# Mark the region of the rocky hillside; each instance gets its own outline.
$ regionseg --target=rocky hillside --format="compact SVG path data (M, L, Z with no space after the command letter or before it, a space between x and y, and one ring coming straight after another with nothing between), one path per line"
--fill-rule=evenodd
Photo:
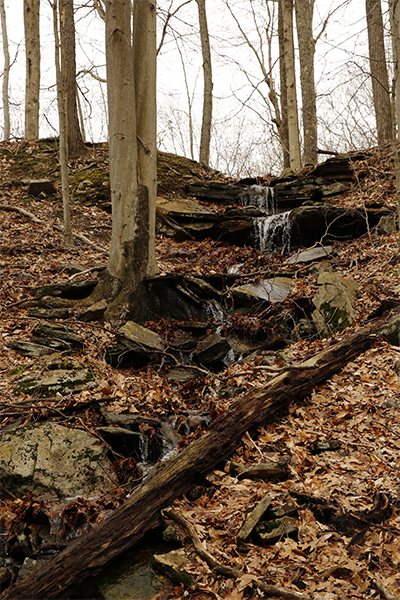
M148 282L162 300L139 328L134 322L111 324L102 321L102 307L82 308L70 301L90 294L106 264L111 228L106 146L91 147L89 156L70 163L73 224L77 242L74 248L65 248L60 231L62 214L55 140L42 140L38 143L12 142L0 144L0 275L0 444L2 553L0 563L2 598L22 598L42 577L34 568L47 569L55 582L72 555L79 556L79 545L125 506L134 506L135 495L157 475L157 462L175 448L174 462L189 448L197 448L232 414L272 387L281 395L280 377L302 382L280 408L241 433L227 457L219 448L199 477L191 474L191 485L164 504L164 523L175 525L175 546L164 547L158 566L171 575L156 588L143 592L141 598L262 598L263 594L298 599L399 598L398 539L400 528L398 471L400 386L399 373L399 252L393 160L389 148L334 158L313 170L272 181L267 175L254 181L234 182L187 159L160 153L157 255L160 274ZM292 223L309 222L310 214L324 220L322 233L304 248L287 248L287 253L266 254L253 244L253 219L265 218L243 199L248 187L269 182L280 202L291 202ZM108 584L97 574L82 598L109 598ZM330 348L338 362L320 381L318 365L326 364ZM346 218L351 232L332 229ZM31 182L48 179L41 192ZM64 450L84 444L78 453ZM159 510L153 524L163 522ZM351 225L363 221L363 231Z

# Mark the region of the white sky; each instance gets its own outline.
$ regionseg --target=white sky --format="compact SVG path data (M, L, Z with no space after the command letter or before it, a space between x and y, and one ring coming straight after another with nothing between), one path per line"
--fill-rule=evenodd
M276 158L275 142L267 108L252 93L246 78L235 65L234 60L246 68L247 77L259 79L258 68L248 47L238 44L238 31L230 16L223 0L208 0L207 8L212 47L214 88L214 113L213 160L216 167L226 170L237 168L262 169L264 165L273 169ZM346 133L346 129L356 128L356 124L345 126L350 95L354 93L353 122L358 121L360 129L365 129L371 112L365 86L357 87L364 79L357 79L367 55L364 0L316 0L314 24L316 34L328 13L336 9L317 45L316 62L316 80L320 121L330 126L321 128L320 146L356 144L363 132ZM159 135L161 149L189 155L187 115L188 103L182 62L171 35L166 41L158 61ZM25 66L23 38L23 0L5 0L12 67L10 85L12 132L16 137L23 137L23 109ZM198 46L197 21L197 6L193 0L173 23L176 30L186 35L180 46L185 60L188 91L192 103L196 145L201 121L202 89L201 54ZM52 12L48 0L41 0L42 70L40 136L57 135ZM86 8L77 12L77 70L88 69L94 64L98 67L97 73L104 77L104 23ZM107 135L105 88L87 76L79 81L82 92L81 101L85 119L86 136L89 141L105 140ZM244 27L251 35L255 30L247 11L251 0L230 0ZM259 0L253 0L261 15L266 15L265 4ZM160 0L159 7L168 7L171 0ZM0 53L0 74L3 68L3 57ZM175 7L182 3L174 0Z

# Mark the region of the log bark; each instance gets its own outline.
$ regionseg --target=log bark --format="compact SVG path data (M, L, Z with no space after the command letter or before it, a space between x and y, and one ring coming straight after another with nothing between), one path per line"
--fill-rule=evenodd
M282 372L263 387L246 393L233 402L229 409L215 420L205 434L168 461L159 464L148 478L132 494L128 501L103 522L76 541L54 558L30 574L26 579L7 589L1 596L2 600L40 598L44 600L52 598L68 598L85 578L98 574L107 563L129 549L148 531L160 523L161 511L170 505L175 498L188 491L196 478L209 472L221 461L228 458L236 449L242 437L248 429L260 426L292 402L298 402L309 396L315 386L323 382L372 345L376 337L372 332L377 330L377 323L371 323L368 327L332 346L292 369Z

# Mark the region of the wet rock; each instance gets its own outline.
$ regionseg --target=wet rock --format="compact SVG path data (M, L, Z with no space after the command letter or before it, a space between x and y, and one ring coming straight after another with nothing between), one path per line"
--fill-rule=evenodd
M215 333L210 333L198 342L196 349L193 352L193 357L196 362L209 367L216 367L220 365L227 354L231 349L227 339Z
M152 331L132 321L128 321L124 326L119 329L120 338L116 344L108 349L107 360L111 365L116 366L130 365L139 368L147 364L159 356L164 350L164 345L159 335Z
M313 299L313 303L317 309L311 315L317 330L321 337L325 337L337 331L340 331L350 326L354 321L356 316L355 303L356 292L359 287L357 283L350 279L341 276L334 272L324 271L319 275L317 282L320 286L316 295Z
M265 515L269 508L271 504L271 497L267 494L257 505L252 511L246 519L245 523L240 530L237 537L237 542L241 543L245 542L259 522Z
M128 428L132 431L138 431L141 423L156 427L161 426L161 421L158 419L152 417L148 417L139 413L127 414L119 414L110 412L103 408L101 408L100 411L103 417L110 423L114 425L118 425L123 427Z
M255 284L248 284L232 288L231 292L236 305L251 305L263 303L275 303L284 300L290 292L292 283L290 278L283 277L276 277L272 279L267 279Z
M297 538L298 529L296 519L291 517L285 516L285 517L271 521L263 522L257 525L255 529L255 533L254 537L257 544L265 546L271 545L286 537Z
M174 550L166 554L156 554L153 558L155 567L160 570L173 581L179 584L183 583L185 585L191 585L192 577L183 567L190 560L184 549L177 550Z
M342 444L339 440L329 440L327 441L316 441L311 445L310 450L312 454L318 454L329 451L335 451L339 450Z
M95 380L92 372L86 369L54 369L56 370L47 371L42 378L36 378L31 375L25 377L19 381L15 388L15 393L21 393L46 397L54 396L58 393L64 395L86 387L90 384L94 386Z
M170 524L163 532L163 540L168 543L178 546L182 546L183 542L183 537L179 531L174 525Z
M214 287L209 283L203 279L195 277L187 276L184 279L184 281L192 291L193 291L197 294L204 300L211 299L220 299L221 293Z
M30 492L40 495L47 495L54 489L60 497L74 497L82 495L102 495L114 487L115 483L112 479L112 466L106 455L105 449L98 439L81 430L68 428L54 423L46 423L19 427L15 430L0 434L0 469L3 486L15 495L22 495Z
M108 427L98 427L97 431L106 443L110 445L115 452L122 454L127 457L134 456L141 459L141 453L142 437L140 433L122 427L114 426L110 426Z

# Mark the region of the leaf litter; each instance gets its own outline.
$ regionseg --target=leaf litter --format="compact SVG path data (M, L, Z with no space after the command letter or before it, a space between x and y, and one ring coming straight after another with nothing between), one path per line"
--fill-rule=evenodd
M183 541L191 562L186 567L195 582L188 588L174 587L164 594L170 598L216 598L237 599L265 597L253 582L255 577L267 584L283 586L288 593L303 595L319 600L365 598L391 597L400 597L399 559L400 555L400 382L398 373L399 349L378 338L374 346L312 392L311 396L259 430L246 435L230 460L207 476L207 486L213 491L192 499L184 495L172 504L195 528L205 547L219 561L244 572L237 580L219 576L196 554L189 536ZM2 204L29 210L46 224L41 226L21 214L1 209L0 352L0 408L1 428L49 419L95 432L102 407L112 412L162 418L206 410L214 414L228 410L232 400L221 392L230 385L238 394L267 383L275 375L274 370L306 359L364 324L389 299L395 304L400 294L398 234L370 235L358 240L335 245L334 269L359 283L356 325L327 339L295 342L283 353L265 351L254 358L185 384L167 381L162 365L116 370L105 361L105 348L116 335L109 325L80 322L72 309L68 324L85 338L85 345L72 358L98 376L98 388L81 390L66 397L36 398L14 392L15 382L32 368L43 371L62 358L62 354L32 359L19 355L6 344L13 337L28 339L36 322L21 305L35 286L68 281L72 276L67 264L77 263L87 270L106 264L107 255L82 244L67 249L53 224L61 224L61 205L58 197L39 200L29 197L20 184L22 155L34 156L39 146L9 142L2 144ZM137 477L136 465L117 460L116 469L126 469L128 486L122 482L111 497L94 500L77 499L59 513L57 505L29 496L17 499L4 491L0 506L0 522L12 557L16 536L31 533L42 523L57 525L57 542L62 544L88 530L124 501ZM257 281L266 269L289 272L283 256L267 257L254 248L239 248L211 240L179 242L157 235L157 257L161 273L225 273L241 262L244 282ZM298 532L296 538L285 537L269 547L256 544L251 540L239 547L236 538L248 515L268 492L274 508L295 501ZM371 151L366 160L355 163L359 181L335 204L353 208L375 201L395 210L395 192L390 154ZM102 210L73 201L73 228L109 249L111 217ZM232 465L248 466L265 461L283 461L288 473L284 481L239 479ZM317 277L299 269L288 302L315 295ZM170 323L148 324L167 338L174 333ZM315 453L316 442L338 442L338 449ZM264 325L246 317L236 323L248 329ZM89 159L106 166L104 151ZM86 168L85 159L70 166L74 169ZM182 447L202 431L181 440ZM93 270L83 277L96 277Z

